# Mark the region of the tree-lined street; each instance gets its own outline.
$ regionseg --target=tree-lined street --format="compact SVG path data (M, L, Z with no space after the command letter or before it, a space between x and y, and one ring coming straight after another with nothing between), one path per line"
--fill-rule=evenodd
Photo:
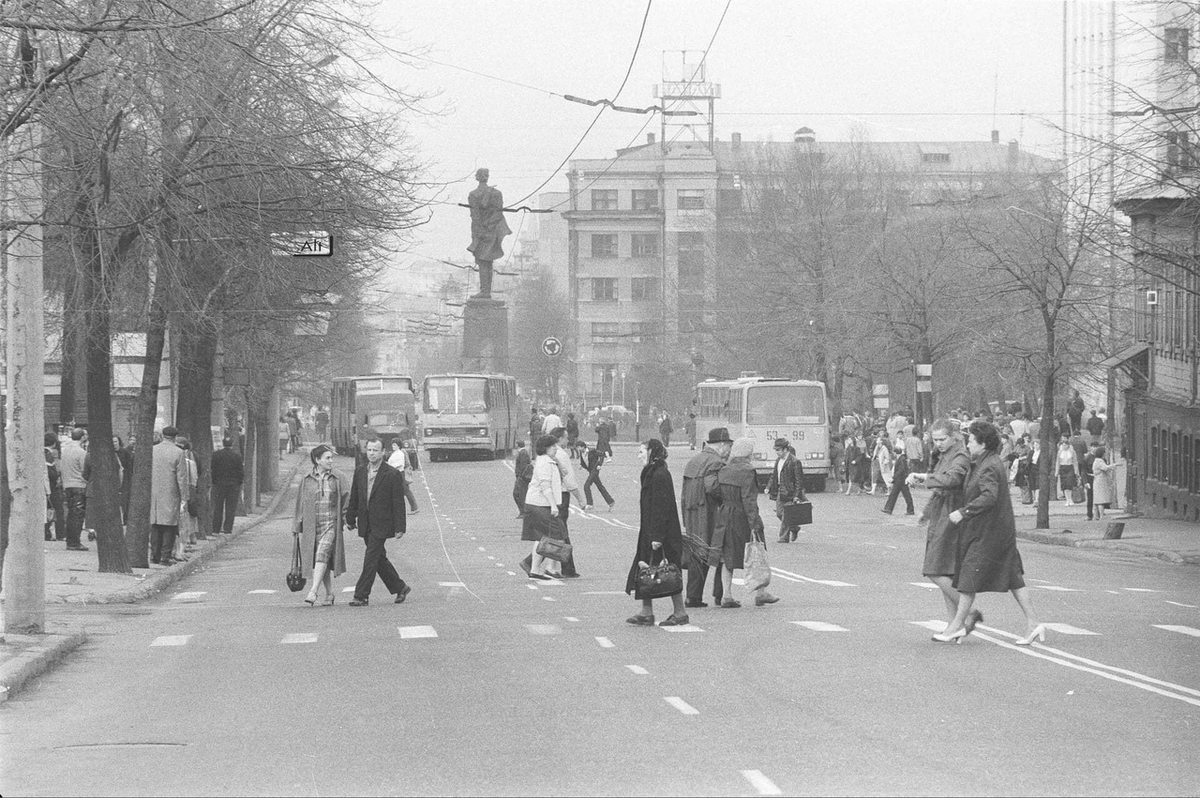
M1192 566L1024 543L1020 547L1040 617L1053 625L1046 643L1023 651L1010 643L1023 630L1017 606L1005 595L984 597L984 625L960 647L932 643L926 625L942 617L941 600L919 575L925 534L913 518L880 516L881 497L814 494L817 521L796 544L770 546L778 604L765 608L692 609L690 627L644 629L623 623L636 604L621 592L636 538L638 466L625 446L605 471L617 510L571 516L581 578L560 584L530 582L516 565L530 544L520 543L508 461L425 463L416 484L422 513L409 517L409 534L388 546L414 593L400 606L377 584L370 607L308 607L282 585L291 543L289 509L224 549L218 559L165 596L136 608L82 608L78 616L94 633L81 653L2 709L5 794L647 794L900 793L1025 794L1189 792L1196 782L1200 590ZM351 587L364 549L355 538L348 543L349 570L336 587ZM669 463L677 479L688 450L676 448Z

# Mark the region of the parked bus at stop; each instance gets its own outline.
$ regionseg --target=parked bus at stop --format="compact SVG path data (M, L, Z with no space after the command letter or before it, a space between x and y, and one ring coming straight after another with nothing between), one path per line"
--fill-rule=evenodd
M807 491L822 492L831 470L826 388L824 382L750 376L731 380L708 380L696 386L697 422L697 441L705 441L711 428L727 427L732 438L747 437L753 439L755 444L752 462L762 485L768 480L775 461L774 441L779 438L789 440L804 468Z
M408 446L416 446L417 414L413 380L408 375L368 375L334 378L333 383L330 408L330 437L335 450L341 455L355 455L357 464L364 459L366 441L373 436L381 438L386 453L392 439L398 437Z
M501 457L513 449L527 420L517 396L516 378L500 374L456 373L432 375L425 377L422 392L422 445L429 453L431 461L445 460L455 454Z

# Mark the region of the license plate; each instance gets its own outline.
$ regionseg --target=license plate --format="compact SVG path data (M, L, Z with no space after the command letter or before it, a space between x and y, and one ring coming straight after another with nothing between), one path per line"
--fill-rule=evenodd
M468 443L469 439L465 437L452 437L449 442L460 443Z

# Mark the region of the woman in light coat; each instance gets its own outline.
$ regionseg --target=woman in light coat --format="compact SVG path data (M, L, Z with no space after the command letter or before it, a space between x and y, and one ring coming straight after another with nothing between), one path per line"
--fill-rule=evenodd
M1108 463L1105 447L1101 446L1096 449L1095 457L1092 463L1093 483L1093 501L1096 520L1103 519L1105 511L1111 508L1115 491L1113 473L1115 466Z
M323 586L325 591L325 606L332 605L335 599L332 580L346 571L344 540L345 515L349 500L350 481L339 476L333 469L334 452L329 445L320 445L313 448L309 454L314 468L302 478L297 494L292 532L300 540L301 572L312 570L312 587L304 601L311 606L316 605L318 588Z
M541 580L551 579L562 575L562 566L560 562L541 556L536 549L543 536L561 540L565 537L565 528L558 519L563 488L561 474L555 458L557 451L557 438L548 434L539 436L534 447L536 457L533 467L533 473L525 497L525 514L522 531L522 540L533 544L530 565L529 578Z

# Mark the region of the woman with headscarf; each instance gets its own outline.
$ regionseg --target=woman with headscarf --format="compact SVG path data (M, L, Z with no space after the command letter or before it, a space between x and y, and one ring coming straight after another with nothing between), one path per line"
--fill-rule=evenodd
M639 626L653 626L655 622L652 599L643 595L638 586L638 573L640 569L664 562L683 567L682 556L683 551L682 532L673 481L666 465L667 450L662 441L651 438L639 447L639 460L644 464L641 474L640 519L637 549L627 578L626 593L633 593L635 598L641 601L641 608L636 614L627 619L627 623ZM680 591L670 595L673 612L659 626L680 626L690 623L683 602L682 580Z
M724 564L721 575L724 590L720 608L737 608L742 605L732 597L733 570L745 567L744 560L746 544L753 539L765 540L764 525L758 509L758 491L755 470L750 460L754 451L754 441L750 438L739 438L732 444L729 461L718 474L720 503L711 544L716 551L710 554L710 564L716 565L718 561ZM760 587L756 592L755 603L759 606L779 600Z
M969 427L967 447L972 462L964 491L964 505L948 514L948 521L960 529L957 570L953 585L960 596L954 616L946 630L932 638L936 642L961 642L983 619L982 613L973 609L976 594L983 592L1011 592L1027 620L1027 634L1014 642L1018 645L1030 645L1035 639L1044 641L1045 627L1037 622L1023 577L1023 564L1016 546L1015 522L1005 466L999 455L1001 437L993 424L977 419Z
M540 580L548 580L562 575L562 564L539 554L537 550L539 541L545 536L561 540L565 537L565 529L559 520L562 491L561 473L555 459L558 439L552 435L547 434L537 437L534 448L536 458L533 464L533 471L524 500L525 515L522 528L522 541L533 542L528 578Z
M350 481L339 476L333 469L334 452L330 446L322 444L313 448L309 454L314 468L302 478L297 494L293 523L293 535L300 538L302 572L312 569L312 587L304 601L311 606L317 602L317 589L323 585L325 592L325 606L333 605L335 598L331 581L346 571L344 544L345 515L349 501Z

